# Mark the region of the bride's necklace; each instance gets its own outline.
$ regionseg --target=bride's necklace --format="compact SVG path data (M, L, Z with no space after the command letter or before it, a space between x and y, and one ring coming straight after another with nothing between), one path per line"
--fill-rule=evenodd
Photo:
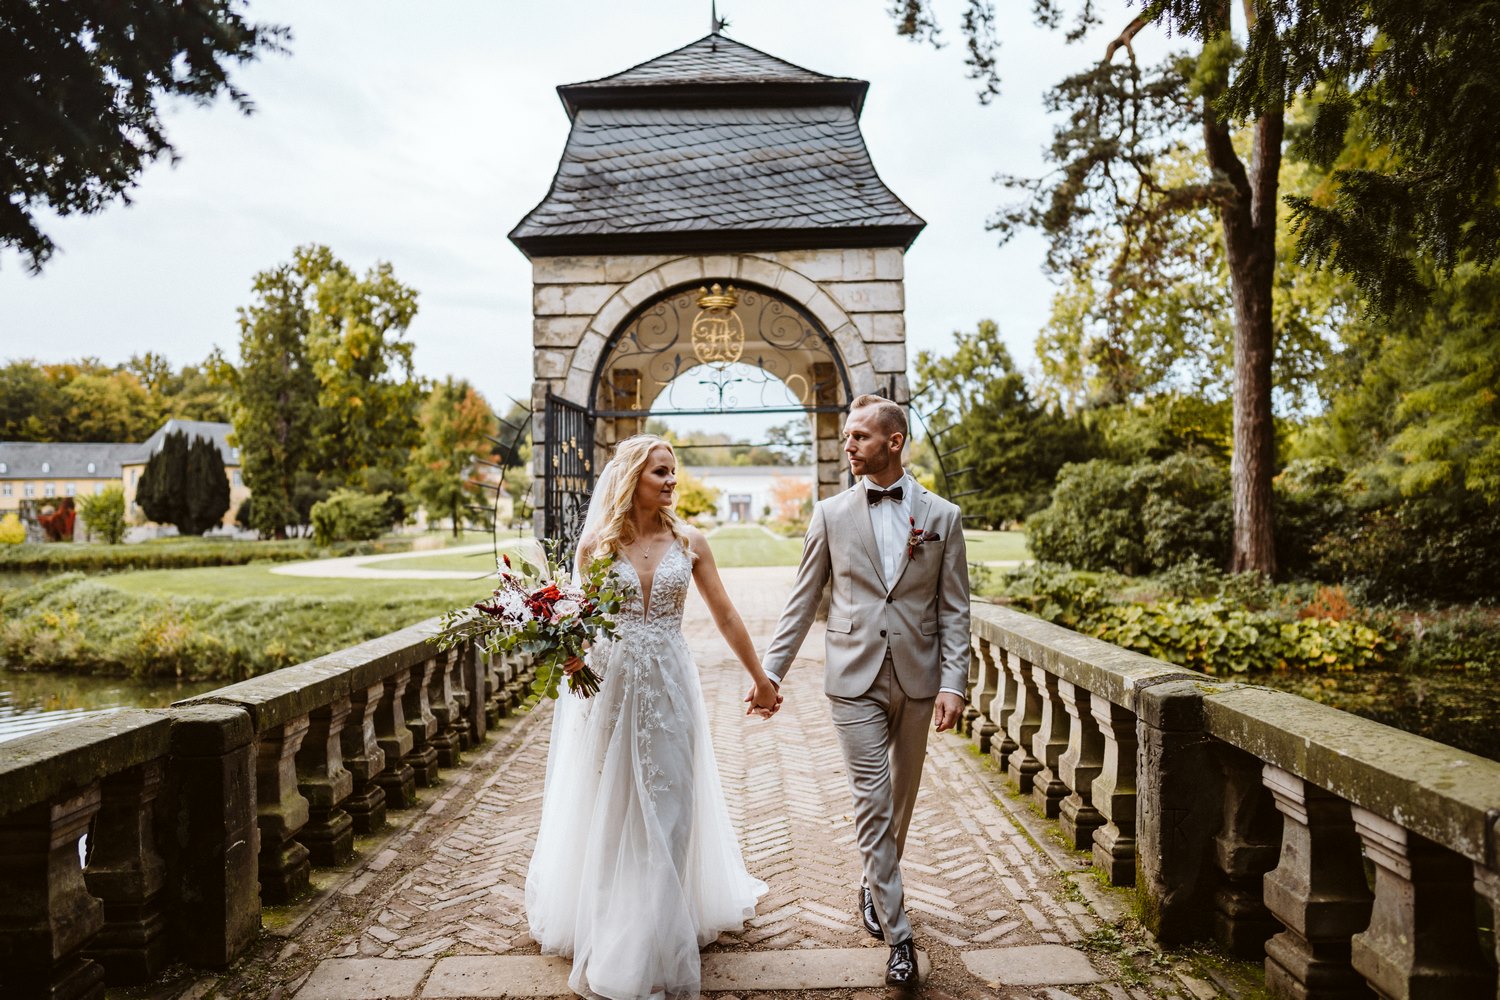
M659 546L653 543L649 549L643 548L639 541L632 546L644 562L649 564L658 552Z

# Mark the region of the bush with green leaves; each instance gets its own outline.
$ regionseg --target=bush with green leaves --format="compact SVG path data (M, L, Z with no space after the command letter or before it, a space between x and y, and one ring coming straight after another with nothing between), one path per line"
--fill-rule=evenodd
M357 541L377 539L390 525L387 493L366 494L344 489L333 492L328 498L313 505L310 512L315 544L326 545L339 541Z
M1029 547L1040 559L1090 570L1113 570L1132 575L1160 570L1196 556L1220 565L1228 558L1230 531L1229 476L1222 466L1209 459L1179 453L1161 461L1122 465L1098 459L1064 467L1058 477L1050 505L1027 521Z
M78 498L79 515L89 530L90 534L110 545L118 544L123 540L126 529L124 492L121 486L111 485L95 495L85 495Z
M0 547L0 572L21 573L110 572L153 569L176 569L240 565L265 561L286 562L329 556L359 555L406 551L412 547L410 538L386 539L375 542L342 543L320 548L310 539L263 541L206 540L190 537L167 539L175 544L142 543L118 546L65 546L35 543Z

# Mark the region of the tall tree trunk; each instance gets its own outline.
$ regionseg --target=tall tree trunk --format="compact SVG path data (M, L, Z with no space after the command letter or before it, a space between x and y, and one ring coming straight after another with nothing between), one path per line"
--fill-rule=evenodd
M1274 428L1271 401L1274 332L1272 310L1278 181L1284 126L1283 112L1268 113L1253 123L1253 148L1248 172L1234 149L1229 128L1214 114L1212 94L1204 99L1205 144L1210 166L1228 181L1234 193L1223 200L1220 209L1234 305L1233 450L1231 469L1233 513L1232 571L1273 574L1276 570L1272 502L1272 479L1275 467Z

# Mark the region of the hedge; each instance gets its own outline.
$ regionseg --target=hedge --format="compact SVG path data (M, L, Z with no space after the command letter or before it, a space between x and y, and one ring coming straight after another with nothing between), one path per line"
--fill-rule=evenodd
M152 569L177 569L241 565L259 561L295 561L313 558L409 551L413 541L404 538L360 543L341 543L322 548L315 547L310 539L244 542L230 541L187 541L177 544L90 545L62 543L28 544L0 547L0 572L103 572Z

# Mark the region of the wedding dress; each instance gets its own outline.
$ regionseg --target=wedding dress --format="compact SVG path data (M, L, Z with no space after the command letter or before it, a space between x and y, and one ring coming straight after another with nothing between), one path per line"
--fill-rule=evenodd
M611 569L635 590L617 616L618 636L593 648L588 662L601 678L601 690L590 700L564 693L556 702L539 835L526 880L526 904L530 931L543 953L573 957L569 986L581 996L614 1000L697 998L700 992L700 949L724 930L740 928L767 886L747 873L719 783L698 676L681 628L694 556L674 542L660 561L645 599L630 559L620 556Z

